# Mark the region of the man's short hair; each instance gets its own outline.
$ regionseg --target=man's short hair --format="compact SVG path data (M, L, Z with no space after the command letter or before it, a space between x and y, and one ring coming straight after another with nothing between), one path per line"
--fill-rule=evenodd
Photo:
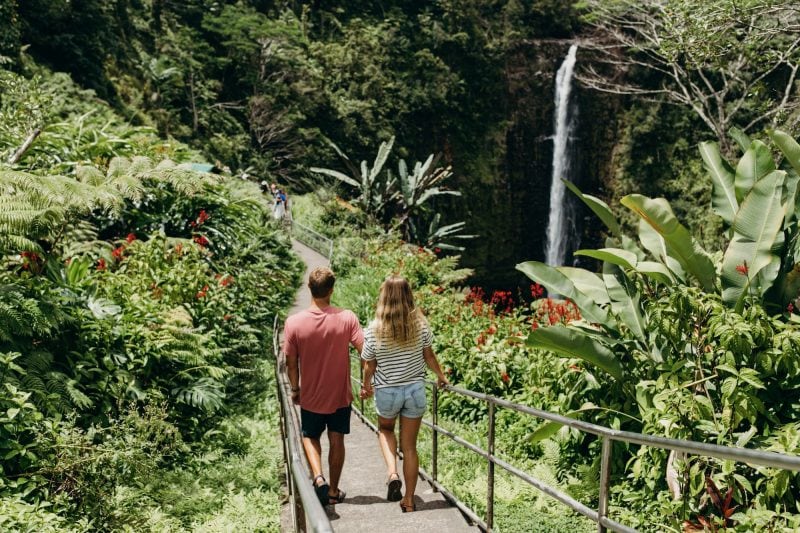
M334 286L336 278L332 270L326 267L318 267L310 272L308 282L308 286L314 298L323 298L329 295Z

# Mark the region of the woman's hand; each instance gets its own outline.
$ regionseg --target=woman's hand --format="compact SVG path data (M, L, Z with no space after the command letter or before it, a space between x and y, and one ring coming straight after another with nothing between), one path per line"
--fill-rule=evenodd
M361 399L365 399L370 397L374 395L374 390L372 386L370 385L366 385L362 386L360 391L360 395L359 395Z
M451 385L448 379L443 375L445 374L440 374L437 378L437 387L441 389L442 388L447 385Z

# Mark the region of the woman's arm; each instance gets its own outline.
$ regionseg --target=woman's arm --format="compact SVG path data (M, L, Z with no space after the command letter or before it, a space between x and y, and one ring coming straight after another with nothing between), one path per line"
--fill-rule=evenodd
M361 399L372 396L374 392L372 384L372 379L377 367L377 361L373 358L372 360L363 361L365 371L360 394Z
M437 386L442 387L449 384L449 380L444 375L441 369L438 361L430 345L423 348L423 353L424 359L427 365L437 376Z

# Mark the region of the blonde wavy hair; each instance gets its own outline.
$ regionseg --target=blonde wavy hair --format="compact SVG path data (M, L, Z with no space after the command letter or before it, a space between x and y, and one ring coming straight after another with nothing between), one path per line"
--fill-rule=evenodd
M404 343L415 339L425 320L420 310L415 306L411 287L407 280L400 276L394 275L387 278L381 286L377 306L374 324L374 332L378 340L396 343Z

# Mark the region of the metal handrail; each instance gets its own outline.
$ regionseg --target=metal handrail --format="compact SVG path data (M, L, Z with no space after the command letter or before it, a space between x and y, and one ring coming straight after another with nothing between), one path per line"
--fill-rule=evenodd
M450 385L445 386L440 390L488 402L488 451L469 442L438 424L438 409L440 389L432 382L426 382L432 389L432 420L423 419L422 423L432 430L432 462L430 474L421 468L419 473L484 531L491 531L494 524L494 471L496 465L598 524L598 533L604 533L609 529L622 533L638 533L637 530L608 518L608 498L610 481L612 448L614 441L672 450L695 455L717 458L787 470L800 471L800 457L774 452L718 445L685 440L653 436L614 429L582 421L508 401L498 397ZM602 439L600 482L598 508L592 509L563 492L542 482L494 454L496 407L507 408L524 414L562 424L583 432L596 435ZM438 437L440 433L462 447L488 460L487 485L487 508L484 520L438 482ZM359 408L353 407L354 411L376 433L378 428L364 415L363 399ZM363 382L363 365L359 363L361 380L352 375L351 380L360 386Z
M325 510L316 494L311 481L312 476L307 464L301 440L301 431L296 408L292 405L289 392L290 386L285 370L285 364L279 344L279 321L276 315L273 326L273 353L275 357L275 371L279 400L282 441L284 449L286 482L289 493L293 527L295 532L306 531L317 533L332 533L333 529ZM303 515L298 514L298 507L302 509Z
M295 221L292 226L292 235L299 241L326 257L330 262L333 258L334 242L333 240L300 223ZM298 233L296 230L300 230Z

